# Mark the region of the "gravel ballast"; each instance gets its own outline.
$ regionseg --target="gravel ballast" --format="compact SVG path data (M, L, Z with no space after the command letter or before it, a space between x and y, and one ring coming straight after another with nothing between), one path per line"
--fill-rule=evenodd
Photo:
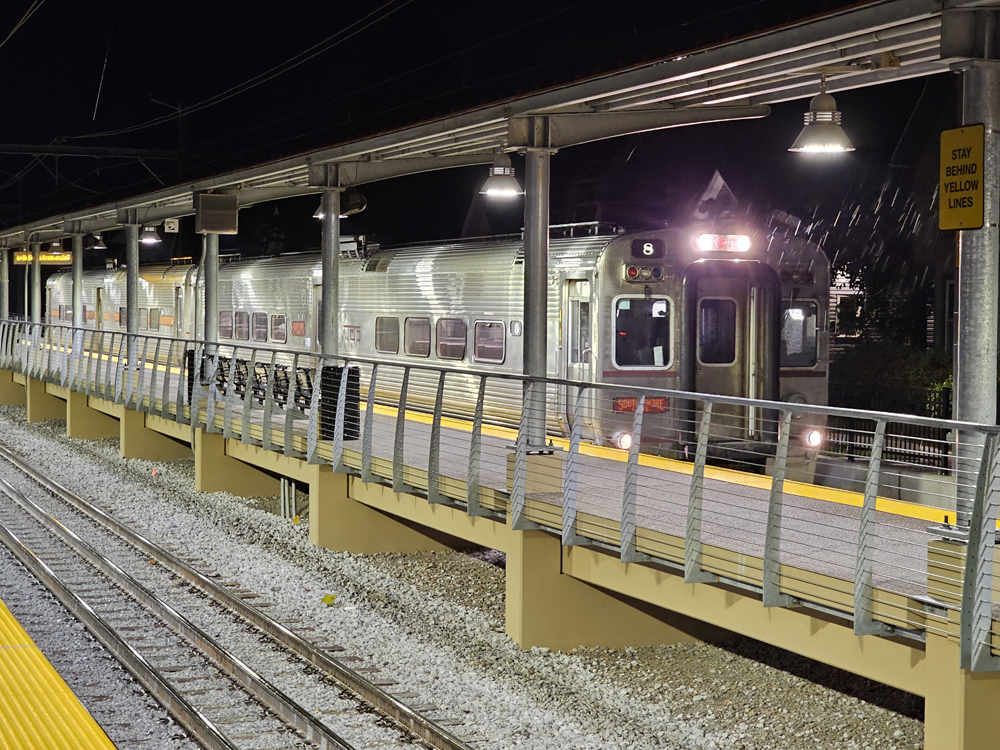
M341 645L400 683L398 690L419 695L411 704L436 706L458 723L452 729L482 748L831 748L919 748L922 742L922 699L823 666L739 637L723 646L690 644L633 649L579 649L569 653L519 649L503 632L504 573L494 552L473 557L459 553L353 555L317 548L308 542L308 518L298 525L267 512L273 501L194 492L192 461L156 464L119 458L117 440L83 441L66 439L64 421L26 425L24 406L0 408L0 441L75 492L131 519L156 542L177 544L180 554L201 558L222 575L266 596L281 617L297 618L316 628L315 633ZM322 604L324 594L336 594L334 606Z

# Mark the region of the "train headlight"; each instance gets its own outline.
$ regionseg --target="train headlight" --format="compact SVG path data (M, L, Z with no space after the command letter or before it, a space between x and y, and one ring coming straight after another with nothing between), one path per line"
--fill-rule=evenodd
M716 251L745 253L751 249L751 240L749 236L745 235L729 235L704 233L699 235L696 241L696 245L699 251L703 252Z
M631 448L633 440L631 434L626 431L619 431L614 434L611 440L614 446L622 450L628 450Z
M814 449L819 448L822 444L823 440L823 436L821 431L817 429L811 429L806 432L804 437L807 447Z

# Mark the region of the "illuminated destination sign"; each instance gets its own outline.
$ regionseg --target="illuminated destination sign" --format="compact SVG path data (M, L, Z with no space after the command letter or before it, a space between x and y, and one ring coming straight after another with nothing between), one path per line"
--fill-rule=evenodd
M644 413L648 414L665 413L669 410L669 398L663 397L646 397L644 405ZM638 397L615 397L612 402L612 408L614 412L635 412L638 405Z
M940 143L939 228L943 230L956 229L980 229L984 222L984 200L983 177L984 155L984 126L980 124L942 131Z
M43 251L39 253L39 260L41 264L54 265L66 265L72 263L72 256L70 252L59 252ZM32 254L29 252L20 251L14 253L14 264L27 264L32 262Z

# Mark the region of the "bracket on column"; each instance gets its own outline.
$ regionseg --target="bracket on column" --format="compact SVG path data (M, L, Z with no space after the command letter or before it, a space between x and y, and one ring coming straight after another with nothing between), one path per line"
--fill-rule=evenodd
M310 164L308 168L308 183L311 187L332 188L342 189L340 182L340 172L338 163L328 163Z

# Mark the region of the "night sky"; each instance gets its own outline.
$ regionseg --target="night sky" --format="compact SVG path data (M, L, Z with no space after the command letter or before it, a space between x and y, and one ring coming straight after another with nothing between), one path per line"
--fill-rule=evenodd
M2 47L8 110L0 125L0 142L168 149L179 152L179 161L0 156L0 226L6 226L319 147L741 36L850 4L807 0L706 0L696 3L584 0L512 1L496 6L452 0L391 0L366 4L192 2L146 3L46 1ZM926 84L922 79L837 94L845 127L859 150L835 159L808 158L785 151L799 130L806 101L777 105L768 119L675 129L571 148L552 157L552 222L604 219L638 229L676 219L718 168L741 201L761 210L777 207L799 214L834 205L870 175L884 172ZM483 167L399 179L363 187L369 206L363 214L345 221L343 229L393 243L459 236L484 174ZM310 219L317 200L312 197L259 206L241 213L241 235L226 240L231 248L252 252L277 239L283 251L318 247L318 223ZM493 233L520 230L521 204L505 208L475 208L472 225ZM1 40L38 0L11 0L0 5ZM199 251L195 237L168 242L163 251L181 255ZM269 72L289 60L301 63L271 78ZM189 108L184 118L161 103Z

